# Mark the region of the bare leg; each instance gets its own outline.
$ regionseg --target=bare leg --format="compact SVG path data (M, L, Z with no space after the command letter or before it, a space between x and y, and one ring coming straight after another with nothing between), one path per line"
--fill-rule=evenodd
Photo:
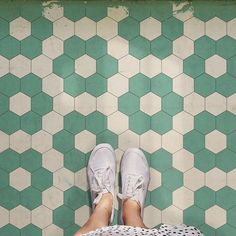
M128 199L124 201L123 206L123 218L124 224L129 226L138 227L147 228L144 224L140 214L141 214L141 209L137 202L134 200Z
M104 194L99 202L96 206L92 214L86 223L80 229L80 230L75 233L74 236L80 236L80 235L88 233L90 231L92 231L102 227L108 226L112 210L112 201L113 201L111 193L107 193L105 194Z

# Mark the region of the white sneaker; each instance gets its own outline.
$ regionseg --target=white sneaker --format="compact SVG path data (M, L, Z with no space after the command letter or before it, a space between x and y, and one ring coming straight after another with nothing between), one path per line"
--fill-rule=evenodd
M121 168L122 190L122 194L118 193L118 197L123 200L127 199L128 198L129 198L136 201L140 206L141 210L141 216L143 219L143 212L145 200L146 195L150 179L150 172L148 163L144 154L140 149L136 148L129 148L124 154L121 163ZM122 212L121 214L121 220L123 224L122 216Z
M113 222L114 212L114 197L115 181L116 167L115 154L113 148L108 144L104 143L96 146L93 150L88 161L87 172L90 188L92 203L93 209L94 209L101 199L103 194L106 193L110 192L111 193L113 197L113 201L112 212L109 223Z

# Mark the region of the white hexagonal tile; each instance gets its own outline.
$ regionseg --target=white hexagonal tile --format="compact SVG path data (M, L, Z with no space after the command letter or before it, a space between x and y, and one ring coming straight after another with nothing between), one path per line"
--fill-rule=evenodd
M10 141L9 135L8 135L5 133L1 131L0 132L0 141L1 139L0 148L0 152L2 152L9 148L10 144L9 139Z
M140 110L147 114L151 116L160 111L161 109L161 98L153 93L150 92L140 98Z
M184 97L185 96L193 92L194 90L194 80L186 74L183 73L173 79L173 91L179 95Z
M74 98L66 93L64 92L61 93L55 97L54 96L53 103L53 110L64 116L69 113L73 111L74 109Z
M216 229L222 226L227 223L227 218L226 211L220 207L216 205L214 205L214 206L206 210L205 215L205 220L206 224L207 224L212 227Z
M9 60L4 57L0 56L0 75L1 77L8 73L9 73L10 67Z
M84 40L87 40L91 38L96 35L96 23L92 20L86 17L83 17L83 18L76 22L75 23L75 35L76 35Z
M42 42L42 50L43 54L47 56L52 59L54 59L59 56L63 54L64 48L63 41L58 38L54 36L52 36L46 39Z
M49 188L42 192L42 202L44 206L48 207L48 208L53 210L62 205L63 205L63 192L57 188L56 188L53 186Z
M173 154L173 167L177 169L182 172L185 172L190 169L194 166L194 155L188 151L184 149L182 149L177 152Z
M74 185L74 173L64 167L60 169L53 173L53 185L63 191L64 191L70 188Z
M214 40L218 40L226 35L226 22L222 20L217 17L215 17L206 22L206 35Z
M52 172L54 172L59 169L62 168L64 163L63 154L59 152L54 149L50 149L50 150L44 153L42 157L42 166L46 169L47 169Z
M205 69L206 73L216 78L226 73L226 60L221 57L217 55L215 55L209 58L205 61Z
M161 35L161 23L157 20L152 17L150 17L140 22L140 35L148 39L148 40L152 40Z
M10 111L11 111L15 113L20 116L26 113L31 110L31 98L26 95L20 92L14 95L15 96L10 97L10 107L9 105Z
M140 147L144 150L150 153L152 153L161 148L161 136L153 131L151 130L150 130L140 135Z
M86 168L82 168L82 169L76 172L75 175L75 186L76 186L85 191L87 191L89 188L87 180L88 179L84 176L87 176Z
M232 189L236 190L236 180L235 182L236 176L236 169L233 170L227 173L227 186L231 187Z
M96 60L92 58L87 55L83 55L83 56L75 60L75 72L85 78L86 78L96 73Z
M87 206L85 205L79 208L75 211L75 223L80 226L83 226L89 218L91 209Z
M220 114L226 110L226 98L220 94L216 92L206 97L206 111L210 112L211 114L215 115L215 116Z
M11 186L16 189L20 191L21 191L30 186L31 184L31 173L22 168L18 168L16 169L10 173L10 186Z
M24 132L25 131L19 130L11 135L10 136L10 148L14 150L19 153L22 153L27 150L30 149L31 145L31 136Z
M73 22L67 18L63 17L57 20L53 23L53 34L60 39L65 40L73 36L74 34L74 22Z
M234 94L228 97L227 98L227 110L236 115L236 94Z
M9 222L10 217L9 216L9 211L6 209L0 206L0 214L1 216L0 227L2 227L8 224Z
M52 73L52 60L47 57L44 55L40 55L32 60L32 73L33 73L41 78L42 78Z
M205 34L205 27L204 22L198 19L198 18L193 17L188 20L184 22L184 35L193 40L195 40L201 37Z
M95 147L96 143L96 136L92 133L86 130L84 130L75 136L75 146L76 148L84 153L88 153L90 151ZM83 141L86 140L86 142Z
M193 205L194 203L194 192L183 186L184 187L182 187L178 189L173 192L173 204L177 207L183 210Z
M64 9L62 5L62 4L55 2L42 2L43 9L42 14L44 17L53 22L54 21L62 17L63 15Z
M193 17L193 11L191 7L187 6L190 3L188 2L173 2L173 16L178 19L184 22L185 21ZM186 9L184 8L189 7Z
M235 39L236 39L236 18L233 19L227 22L227 35Z
M121 74L118 73L112 76L113 77L108 78L108 92L112 93L113 94L118 97L124 94L129 91L129 80Z
M188 113L184 111L183 111L173 116L173 129L179 132L179 133L184 135L185 134L191 130L195 129L194 128L194 117Z
M42 122L42 126L43 130L44 130L53 135L54 134L63 129L63 116L62 116L57 113L53 111L43 116Z
M31 69L31 63L29 59L21 55L19 55L10 60L10 73L18 77L19 78L21 78L30 73Z
M75 98L75 110L82 114L86 116L91 113L95 111L96 109L96 99L95 97L91 95L86 92L85 92Z
M10 224L11 224L20 229L21 229L27 225L30 224L31 219L31 214L30 210L20 205L14 208L15 209L10 210Z
M116 97L108 92L105 93L101 95L102 96L97 97L97 110L107 116L117 111L118 107L118 101L117 97Z
M173 206L170 206L162 211L162 223L167 224L175 225L178 224L182 224L183 222L183 211L176 207L172 205Z
M52 135L42 130L40 130L40 131L32 135L32 148L41 153L43 153L47 151L52 148Z
M221 170L217 168L214 168L212 169L206 173L206 186L214 190L215 191L217 191L226 186L226 177L227 177L226 173Z
M205 147L211 151L215 153L217 153L221 151L226 148L227 144L226 135L222 133L217 130L215 130L205 136Z
M204 173L199 170L195 167L189 170L184 173L184 186L190 189L191 190L195 191L204 186Z
M57 95L62 92L63 92L63 79L56 75L52 73L43 79L42 84L42 91L46 93L52 97L56 96Z
M182 59L184 59L188 57L193 54L194 54L194 45L193 41L185 36L182 36L173 41L173 54L174 54Z
M108 40L114 37L118 34L118 23L112 19L108 17L106 17L101 20L97 22L97 35L106 40Z
M53 224L50 225L42 230L42 232L43 236L63 236L64 234L64 233L63 229Z
M152 55L149 55L140 60L140 72L145 75L151 78L161 73L161 60L157 58Z
M31 34L31 23L25 19L21 17L19 17L10 22L10 35L14 37L19 40L21 40L27 37Z
M144 212L143 219L144 217L144 222L147 227L152 228L158 225L162 222L161 219L161 211L153 206L150 205L150 206L145 207ZM153 217L154 216L156 217Z
M53 217L52 210L51 210L46 207L42 205L32 210L32 224L33 224L37 226L42 229L46 227L51 224L52 224Z
M108 54L117 59L119 59L128 54L129 52L129 45L128 41L123 38L119 36L115 36L115 37L108 41L107 44L107 50Z
M111 6L113 7L108 7L107 9L107 13L108 17L112 18L113 19L118 22L122 20L127 17L128 17L129 13L128 8L124 6Z
M161 186L161 179L162 181L161 173L153 168L151 166L150 169L150 182L148 188L149 191L152 191Z
M184 111L188 112L189 113L194 116L200 113L205 110L204 98L198 94L194 92L188 95L184 98Z
M175 131L173 130L170 131L166 133L162 136L162 147L171 153L174 153L182 148L183 148L183 136Z
M118 111L112 114L113 115L108 116L107 123L109 131L110 130L116 134L120 134L125 131L128 130L129 125L129 121L128 116Z
M169 56L165 58L162 62L162 72L172 78L173 78L179 75L183 72L183 61L179 58L172 54L172 55Z
M128 55L120 59L118 64L119 69L119 73L129 78L139 73L139 60L136 58L130 55Z
M139 147L139 135L138 135L135 133L129 130L126 130L126 131L119 135L119 148L124 151L129 148L132 147Z

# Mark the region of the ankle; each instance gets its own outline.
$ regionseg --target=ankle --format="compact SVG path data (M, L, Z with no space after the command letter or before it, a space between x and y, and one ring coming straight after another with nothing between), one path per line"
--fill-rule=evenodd
M95 206L95 210L102 210L106 212L107 212L108 215L111 216L112 211L113 197L111 193L104 193L102 197L98 204Z
M129 217L130 219L130 215L134 216L135 215L139 217L140 217L141 211L140 205L134 200L130 199L126 199L125 201L124 199L123 206L123 213L122 218L123 216L123 221L126 222Z

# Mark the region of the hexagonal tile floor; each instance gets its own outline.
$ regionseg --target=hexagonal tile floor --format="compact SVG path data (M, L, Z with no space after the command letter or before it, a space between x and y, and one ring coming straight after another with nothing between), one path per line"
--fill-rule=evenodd
M150 166L151 180L146 201L144 220L147 226L154 227L164 223L174 224L183 223L196 226L207 236L236 236L236 46L236 15L234 2L169 2L136 2L111 4L79 1L49 3L12 1L7 4L0 3L0 219L0 235L23 236L63 236L71 236L87 219L91 211L91 203L86 176L86 164L91 151L97 143L108 142L113 146L116 152L119 173L119 165L123 152L129 147L139 147L146 153ZM114 225L118 222L118 201L116 207ZM119 174L117 174L117 186L120 186Z

